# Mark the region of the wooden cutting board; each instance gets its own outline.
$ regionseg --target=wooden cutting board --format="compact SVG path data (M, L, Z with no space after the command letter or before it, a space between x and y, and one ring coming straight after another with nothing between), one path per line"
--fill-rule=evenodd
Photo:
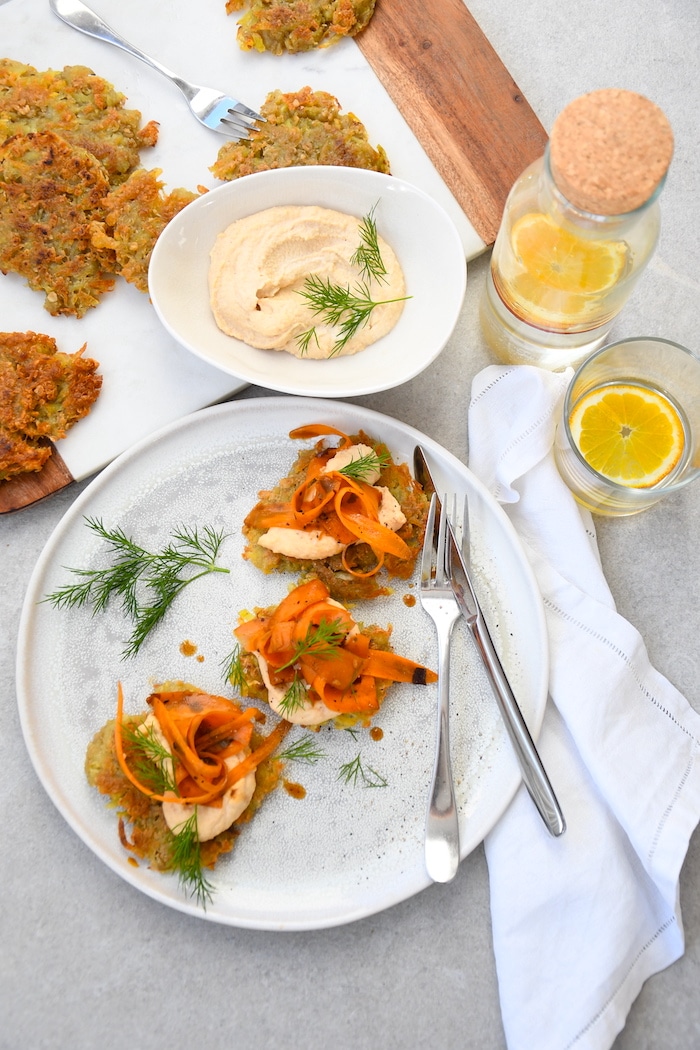
M354 39L486 246L494 244L507 194L519 174L542 153L548 136L535 114L462 0L379 0L369 26Z

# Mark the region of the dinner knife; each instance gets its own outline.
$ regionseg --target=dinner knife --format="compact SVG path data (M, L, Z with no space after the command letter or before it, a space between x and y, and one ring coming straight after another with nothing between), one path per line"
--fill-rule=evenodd
M560 806L494 645L473 586L466 558L455 536L453 526L449 523L452 563L452 585L455 596L478 649L522 772L523 780L549 832L556 837L565 831L566 823ZM434 493L439 506L439 498L424 450L419 444L414 450L414 470L416 478L428 494Z

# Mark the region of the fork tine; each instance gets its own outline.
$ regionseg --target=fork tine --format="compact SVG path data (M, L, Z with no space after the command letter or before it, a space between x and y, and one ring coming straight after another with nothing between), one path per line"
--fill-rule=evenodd
M449 579L450 561L450 549L447 542L448 530L447 497L443 495L438 531L437 551L436 560L436 585L443 587L448 577Z
M425 531L421 562L421 584L429 584L432 576L433 557L433 553L435 546L435 527L436 505L436 496L434 493L431 498Z
M248 118L252 121L259 121L264 122L267 120L263 116L239 101L236 101L236 103L230 107L230 112L236 113L243 117Z
M247 138L249 132L257 130L255 122L249 120L245 116L237 114L229 109L219 119L219 125L232 133L241 134Z

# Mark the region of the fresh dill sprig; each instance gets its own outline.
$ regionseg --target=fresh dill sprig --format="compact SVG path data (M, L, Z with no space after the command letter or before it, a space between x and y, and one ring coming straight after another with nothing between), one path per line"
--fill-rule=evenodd
M286 718L302 707L307 697L307 691L301 678L295 673L291 683L284 694L278 705L280 713Z
M136 726L127 724L122 725L122 737L128 743L130 751L129 765L139 781L156 794L162 795L169 791L179 795L175 777L175 766L177 759L159 738L154 725L146 725L142 723Z
M300 740L290 745L282 751L277 753L277 757L289 761L297 761L312 765L321 759L326 757L326 752L318 746L313 738L313 734L308 734Z
M370 211L362 220L359 228L361 243L351 258L351 262L360 269L361 273L368 281L372 278L382 283L387 283L387 270L382 258L378 241L377 228L374 220L375 204Z
M233 650L222 660L220 665L222 668L225 680L231 684L236 689L240 691L244 685L245 679L245 675L242 660L242 656L240 645L236 644Z
M342 779L348 784L352 783L354 787L360 782L366 787L374 788L387 786L388 782L383 776L371 767L364 767L362 763L360 753L358 753L356 758L342 765L339 772L338 779Z
M99 519L85 518L86 525L108 544L114 563L105 569L70 569L82 582L63 586L42 599L58 608L70 608L90 605L94 614L104 610L113 598L120 600L123 612L133 622L133 630L127 646L122 654L123 658L135 656L148 635L163 618L179 593L194 580L213 572L230 572L215 564L225 534L206 526L201 532L196 528L181 527L172 533L171 540L161 551L153 553L138 545L119 528L108 530ZM151 595L150 601L140 602L139 589Z
M338 336L329 356L335 356L356 333L367 323L372 312L378 306L406 300L411 297L406 296L385 300L373 300L367 281L360 281L353 287L333 284L329 277L324 280L317 275L312 275L306 278L303 288L297 293L306 299L314 316L320 316L323 323L338 328ZM305 332L298 338L299 344L308 346L310 339L309 333Z
M278 672L294 665L302 656L309 655L332 659L342 644L347 632L340 624L338 620L330 620L322 619L319 624L310 626L302 640L296 642L294 646L294 655L285 663L276 668Z
M389 456L387 452L379 452L374 451L351 461L340 469L338 473L356 480L363 481L375 471L380 470L389 462Z
M315 327L311 327L300 334L297 338L297 344L299 347L302 355L307 353L312 339L318 344L318 335Z
M206 910L206 905L213 900L213 887L206 877L203 866L197 824L197 807L173 836L172 857L172 865L183 888L196 898L197 903Z

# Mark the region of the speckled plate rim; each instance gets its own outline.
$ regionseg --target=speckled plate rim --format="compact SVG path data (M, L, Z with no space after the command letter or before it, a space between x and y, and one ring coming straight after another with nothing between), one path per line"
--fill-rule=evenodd
M283 877L258 899L254 888L246 906L238 904L235 892L203 909L182 893L175 879L130 865L115 833L109 846L95 833L90 816L67 794L61 759L56 762L42 726L42 713L48 714L46 680L48 658L41 645L55 625L46 619L57 612L42 602L49 573L54 572L65 542L81 528L83 516L92 513L113 487L134 481L159 462L163 448L170 443L186 457L224 434L233 443L261 427L285 436L292 427L320 419L348 432L362 428L385 441L396 457L408 463L415 443L424 445L439 486L469 494L473 525L493 554L496 571L508 579L497 583L511 605L520 643L525 689L519 698L534 739L539 733L546 705L549 664L544 608L534 575L509 519L477 479L458 459L422 432L377 412L337 401L274 397L232 402L202 410L162 429L119 457L84 490L54 530L36 564L23 605L18 639L17 670L18 707L25 743L40 782L68 824L107 866L144 894L176 910L227 925L264 930L305 930L326 928L358 920L399 903L429 886L421 852L394 855L389 843L370 883L363 885L361 856L349 862L346 884L324 896L323 872L319 873L318 899L298 906L287 892ZM475 810L460 821L462 859L482 841L508 806L522 779L500 721L498 732L502 738ZM428 788L427 782L414 785L418 809L423 812ZM255 835L255 822L245 834ZM75 757L82 770L83 754Z

